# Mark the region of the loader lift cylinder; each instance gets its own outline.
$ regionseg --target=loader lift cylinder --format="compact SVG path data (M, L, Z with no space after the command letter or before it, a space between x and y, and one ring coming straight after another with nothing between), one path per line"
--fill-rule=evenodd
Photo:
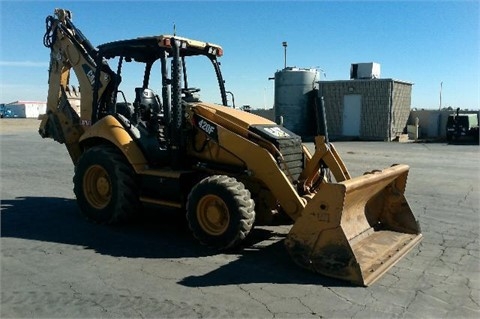
M322 95L320 98L320 103L317 103L317 95L318 91L317 90L313 90L313 92L316 96L313 97L315 102L315 111L317 127L317 135L321 135L325 136L325 143L329 145L328 131L326 118L326 114L324 102L324 98Z

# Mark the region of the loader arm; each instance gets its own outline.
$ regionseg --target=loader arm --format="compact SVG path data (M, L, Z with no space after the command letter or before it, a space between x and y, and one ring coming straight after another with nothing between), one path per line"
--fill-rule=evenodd
M206 105L197 105L196 111L210 121L205 127L213 129L207 148L213 147L212 143L238 159L245 165L247 175L262 182L270 191L285 213L295 222L285 241L286 247L294 261L300 266L325 275L350 281L356 284L367 286L373 283L420 242L422 238L419 225L415 219L404 195L409 167L405 165L397 165L381 170L375 170L362 176L352 178L334 146L326 141L325 136L316 136L315 141L315 152L312 156L303 146L305 167L296 180L292 180L288 170L281 168L286 164L280 150L267 140L252 133L262 120L245 114L240 121L234 120L243 116L232 110L226 110ZM265 128L284 130L270 122L264 122ZM325 174L328 169L336 180L332 182ZM220 157L212 158L222 163L226 162Z
M252 177L261 181L267 186L277 199L280 205L287 214L295 221L300 216L306 204L306 200L300 197L286 175L280 170L277 162L270 152L254 143L228 130L219 129L219 142L229 141L227 145L228 150L244 160Z
M205 153L209 153L208 148L214 149L214 143L222 150L240 160L248 171L248 175L253 178L262 182L273 194L286 214L294 220L299 217L304 208L307 201L297 193L289 175L288 165L285 164L282 154L273 144L257 134L248 129L250 127L244 123L251 122L263 125L276 125L273 122L238 110L221 108L217 106L202 103L195 106L195 112L205 120L212 121L208 124L215 127L215 134L211 134L209 143L206 149ZM208 156L218 162L226 162L224 155ZM235 119L242 116L243 121L238 122Z
M42 116L39 131L40 135L45 138L52 138L60 143L65 143L73 162L76 163L81 153L78 141L87 126L91 126L97 117L97 106L100 100L107 100L111 97L104 96L105 91L110 88L109 84L115 75L106 64L99 65L96 59L96 51L80 30L73 25L70 11L62 9L56 9L54 15L46 18L47 29L44 38L44 45L51 49L50 56L47 105L46 114ZM76 76L81 89L80 98L80 114L73 109L69 101L70 91L70 79L72 68Z

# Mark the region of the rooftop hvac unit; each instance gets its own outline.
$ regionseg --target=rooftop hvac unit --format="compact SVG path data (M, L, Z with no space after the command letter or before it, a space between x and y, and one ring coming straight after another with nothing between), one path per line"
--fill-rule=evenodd
M350 79L376 79L380 78L380 63L370 62L368 63L355 63L351 64L350 73Z

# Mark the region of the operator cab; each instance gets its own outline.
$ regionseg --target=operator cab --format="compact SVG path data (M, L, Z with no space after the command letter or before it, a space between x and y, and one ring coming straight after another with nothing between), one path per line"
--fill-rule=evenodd
M128 40L115 41L98 46L98 59L104 59L108 60L118 58L118 63L116 75L120 79L125 62L136 62L144 65L143 86L135 88L135 100L132 107L153 105L155 111L164 112L167 117L172 107L173 84L179 83L182 100L186 102L200 102L200 88L189 87L188 82L186 58L194 56L205 56L211 61L219 84L221 104L227 105L226 93L217 57L223 55L223 49L217 45L176 36L166 35L159 36L145 37ZM160 65L161 80L158 96L155 92L150 79L154 74L152 66L158 61ZM174 70L172 63L170 75L168 61L173 63L173 42L178 42L180 63L178 70ZM117 81L113 99L121 105L128 103L123 92L119 90L120 81ZM139 90L147 90L143 99L147 103L141 104L142 98ZM130 114L122 110L125 116ZM152 96L158 97L155 102ZM117 100L120 92L120 101ZM148 103L145 99L151 99ZM138 111L143 112L140 108Z
M187 58L198 56L207 57L214 69L220 94L221 104L227 106L226 92L217 57L223 56L223 50L220 46L213 44L170 35L162 35L126 40L122 40L99 45L96 59L108 67L105 61L117 59L118 63L116 73L110 71L114 81L107 97L103 99L106 103L99 105L99 109L94 114L93 123L105 115L114 115L123 123L125 127L144 149L146 156L153 159L165 157L158 152L181 148L184 137L180 136L185 133L185 103L194 103L200 101L200 88L189 87L189 79L187 75ZM132 89L120 89L120 84L125 65L143 65L143 83ZM128 95L132 94L134 90L133 98L129 101ZM132 76L124 76L131 81ZM150 156L151 152L158 154Z

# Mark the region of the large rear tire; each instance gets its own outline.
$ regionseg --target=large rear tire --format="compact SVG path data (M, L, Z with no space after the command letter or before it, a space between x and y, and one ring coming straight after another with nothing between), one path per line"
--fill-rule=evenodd
M203 244L216 249L227 249L236 247L243 241L251 230L255 219L254 202L251 198L250 193L245 187L243 183L239 182L235 178L223 175L215 175L206 178L199 182L191 191L188 197L187 206L187 218L189 226L196 238Z
M77 198L77 202L83 215L88 219L101 224L108 224L126 221L139 207L139 199L138 188L135 182L135 173L124 157L115 147L108 145L99 145L86 150L79 160L75 170L75 174L73 179L74 187L74 192Z

